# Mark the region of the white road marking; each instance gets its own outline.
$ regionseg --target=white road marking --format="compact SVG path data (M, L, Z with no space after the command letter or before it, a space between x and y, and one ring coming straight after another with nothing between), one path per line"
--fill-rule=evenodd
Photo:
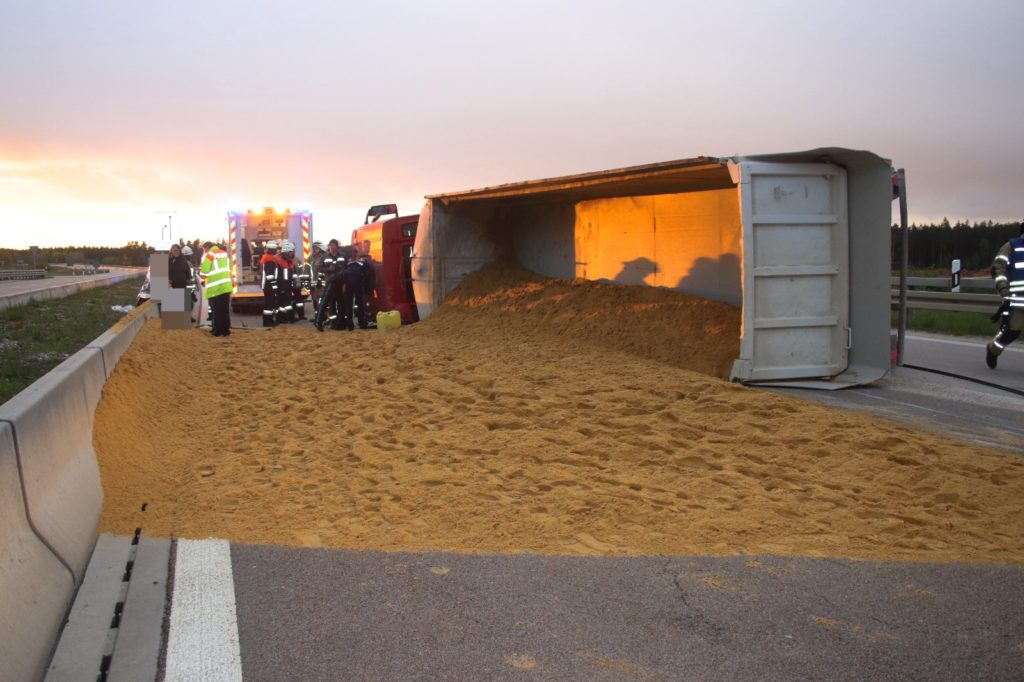
M987 342L971 342L932 338L930 337L913 336L908 334L906 338L917 341L921 341L952 345L965 346L975 348L981 348L985 346ZM1003 352L1024 352L1024 348L1017 348L1009 345Z
M191 682L196 680L241 681L242 675L233 578L229 543L225 540L194 540L178 539L177 544L165 677L166 682Z

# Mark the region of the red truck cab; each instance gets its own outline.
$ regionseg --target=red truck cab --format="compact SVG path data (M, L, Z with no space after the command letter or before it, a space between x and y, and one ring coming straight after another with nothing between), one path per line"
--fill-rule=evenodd
M368 210L363 226L352 230L352 245L358 247L360 254L365 254L368 241L369 252L373 260L376 299L373 312L397 310L401 316L402 322L406 324L419 321L412 285L411 261L419 217L419 214L398 216L397 204L375 205ZM385 219L389 214L394 217Z

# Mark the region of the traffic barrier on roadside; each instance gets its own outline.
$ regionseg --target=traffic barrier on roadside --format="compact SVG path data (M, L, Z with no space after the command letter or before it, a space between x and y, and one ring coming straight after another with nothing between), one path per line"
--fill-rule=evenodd
M106 378L111 375L119 359L131 344L134 338L147 319L160 316L157 307L150 301L146 301L89 344L88 347L100 350L102 354Z
M92 420L106 379L144 322L158 313L153 305L145 304L0 407L0 680L41 679L77 585L81 582L97 539L97 529L103 496L92 440Z
M20 470L29 519L40 536L74 572L76 584L81 581L97 536L96 532L102 501L102 492L98 467L92 445L92 418L106 378L101 350L93 348L83 348L0 407L0 420L11 424L19 457Z
M132 271L121 274L116 274L106 278L89 280L76 280L68 282L56 282L46 288L0 297L0 309L26 304L32 302L60 298L85 290L105 286L109 286L132 278L136 278L145 273ZM60 280L71 279L62 276Z
M28 680L41 678L47 664L55 637L71 600L75 586L72 575L52 551L43 544L29 524L18 469L17 452L10 423L0 423L0 553L0 680Z
M4 269L0 271L0 281L5 280L15 280L42 279L46 277L46 270L42 269Z

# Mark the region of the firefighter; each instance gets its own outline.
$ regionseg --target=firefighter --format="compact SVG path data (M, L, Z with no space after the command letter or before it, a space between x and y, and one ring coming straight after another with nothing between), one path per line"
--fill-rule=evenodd
M369 275L369 268L364 261L355 257L347 259L344 269L344 279L345 283L342 302L343 327L351 331L354 327L352 318L354 312L358 322L360 329L367 329L366 302L366 292ZM356 247L348 247L354 252Z
M290 241L284 240L281 245L279 264L281 268L279 282L278 315L279 322L286 323L294 323L296 315L294 301L294 288L297 283L297 274L294 260L295 256L295 247Z
M209 241L204 244L204 254L200 270L200 275L204 284L204 298L208 300L212 318L212 325L211 334L216 337L230 335L230 297L234 287L227 254L223 249Z
M319 331L323 331L325 325L329 323L332 329L340 329L342 321L339 312L339 304L344 286L344 269L347 259L340 249L338 239L331 239L327 250L320 261L319 271L325 277L325 286L323 295L318 306L314 323Z
M991 271L997 291L1004 298L999 313L1000 327L998 332L986 348L986 363L989 368L995 369L1000 355L1006 346L1018 338L1024 328L1024 221L1021 221L1019 236L1008 241L1001 247L992 264Z
M306 319L305 308L305 303L313 289L312 265L308 262L304 262L295 266L295 275L293 278L293 306L297 319Z
M265 250L261 258L259 264L262 274L263 306L263 327L270 327L276 324L278 298L278 282L280 263L277 254L278 245L276 241L270 240L263 245Z
M360 258L366 266L367 274L365 289L366 303L366 313L369 321L368 323L370 327L376 327L375 316L379 309L379 292L377 288L377 266L371 253L371 247L372 245L370 240L363 240Z
M325 283L325 279L321 272L320 263L326 251L326 249L322 241L315 241L312 245L312 254L309 263L311 271L312 286L310 290L310 294L313 305L314 318L319 305L320 300L323 294Z

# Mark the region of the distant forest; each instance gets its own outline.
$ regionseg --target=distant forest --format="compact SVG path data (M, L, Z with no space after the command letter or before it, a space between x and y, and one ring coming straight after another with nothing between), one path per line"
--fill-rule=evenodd
M132 241L121 247L99 247L83 246L39 247L35 259L36 267L43 267L48 264L60 264L89 263L101 265L146 266L149 262L149 255L155 250L144 242ZM0 267L7 268L19 267L19 260L24 267L31 267L33 262L32 253L27 249L14 249L0 248ZM201 243L198 239L186 243L194 247Z
M949 268L953 259L960 259L963 270L983 270L989 268L997 251L1009 239L1019 235L1020 223L997 223L986 221L973 223L959 222L951 225L947 218L939 224L911 225L908 234L908 262L911 269ZM898 225L892 225L891 251L893 268L898 269L900 256L900 231Z

